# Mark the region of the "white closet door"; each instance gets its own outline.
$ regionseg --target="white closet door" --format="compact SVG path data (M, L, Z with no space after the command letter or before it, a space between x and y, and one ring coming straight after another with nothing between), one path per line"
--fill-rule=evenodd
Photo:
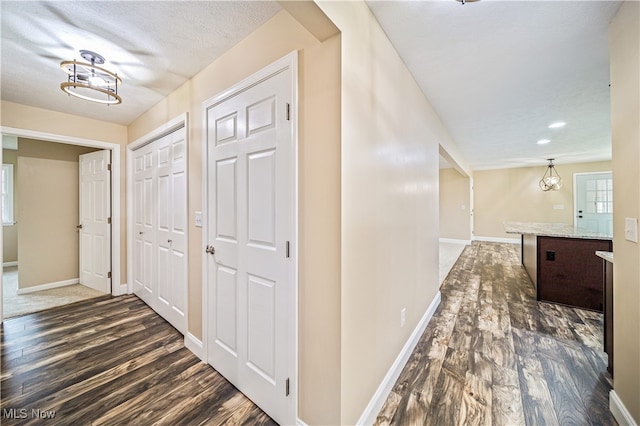
M293 266L289 248L294 233L293 208L294 168L291 123L288 112L292 99L292 71L286 69L263 80L239 89L237 94L207 110L208 156L208 214L209 234L206 241L215 248L215 253L207 258L209 287L208 362L275 420L283 425L294 422L294 407L290 393L290 378L294 375L291 351L294 340L290 326L295 320L291 297L293 290Z
M134 293L138 296L182 333L186 333L187 273L187 225L186 132L185 128L181 128L134 151L134 263L133 267L134 285Z
M154 272L155 268L153 251L155 242L154 228L155 224L154 216L155 192L153 146L148 145L134 151L134 273L134 293L149 304L150 299L155 293L155 276Z
M187 243L186 192L186 142L183 132L177 131L155 142L155 149L157 153L157 201L158 199L156 228L157 277L157 300L159 312L177 328L184 333L186 329L186 321L185 312L187 280L186 247Z

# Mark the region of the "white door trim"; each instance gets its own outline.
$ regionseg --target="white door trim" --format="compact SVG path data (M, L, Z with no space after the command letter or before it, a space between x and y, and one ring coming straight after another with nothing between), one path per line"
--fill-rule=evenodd
M574 173L573 176L572 188L573 208L573 214L572 218L574 226L578 224L576 220L578 215L577 198L576 194L577 188L577 176L579 175L583 176L584 175L593 175L598 174L609 173L613 174L611 170L602 170L604 171L586 172Z
M188 113L184 112L176 117L127 145L127 151L126 156L127 168L126 175L127 187L126 191L127 197L127 217L128 217L126 234L127 236L127 278L128 282L127 289L127 293L133 293L133 261L134 231L133 220L134 214L133 209L134 199L133 201L134 188L133 175L134 177L133 160L133 151L183 127L185 128L186 149L187 160L186 171L188 177L188 147L189 143L188 126ZM189 232L186 233L187 243L185 249L185 255L188 260ZM185 315L188 319L188 297L185 307ZM188 213L188 197L187 200L187 223L189 218Z
M295 418L291 419L291 423L295 423L298 416L298 257L298 183L299 176L298 168L298 51L292 52L220 93L202 102L203 116L202 128L203 130L202 141L202 216L203 220L202 277L202 360L207 363L208 355L208 302L209 298L208 281L207 254L204 250L207 243L206 238L209 232L208 213L208 172L207 109L250 87L255 85L282 70L289 68L292 72L292 81L291 132L294 178L292 197L294 229L292 241L293 292L290 296L290 305L294 309L293 316L294 320L289 331L293 339L290 356L293 361L293 365L291 377L291 395L295 409Z
M121 195L120 186L121 179L120 172L120 144L56 134L25 129L0 126L0 134L39 140L50 142L59 143L112 150L112 185L111 189L112 195L112 225L111 232L112 244L111 251L112 281L111 292L114 296L126 293L127 284L121 284L121 277L120 270L121 266L120 257L121 249L120 228L121 224L120 209L120 199ZM0 307L0 323L3 319L2 310ZM2 293L0 287L0 305L2 301ZM2 259L0 255L0 263Z

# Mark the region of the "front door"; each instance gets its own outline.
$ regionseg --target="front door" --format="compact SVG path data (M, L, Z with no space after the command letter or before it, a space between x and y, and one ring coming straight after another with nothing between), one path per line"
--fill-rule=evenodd
M613 235L613 229L612 214L613 202L612 198L613 194L612 177L612 172L604 172L600 173L590 173L576 174L575 177L576 186L575 190L576 204L576 225L580 228L609 235Z
M80 257L79 261L80 269L79 273L80 283L88 287L107 293L111 293L111 256L111 189L110 158L111 152L107 150L101 150L79 156L80 189L79 194L80 217L79 233Z
M208 279L208 362L276 421L282 424L295 424L294 385L295 372L294 331L295 312L292 240L295 234L294 217L294 189L295 169L291 115L294 71L288 66L237 86L223 99L206 105L207 141L208 232L205 240L209 246L207 257Z

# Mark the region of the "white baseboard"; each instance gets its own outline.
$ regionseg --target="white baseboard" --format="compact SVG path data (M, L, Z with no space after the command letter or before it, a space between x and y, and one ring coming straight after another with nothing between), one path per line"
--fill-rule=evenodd
M441 299L441 294L439 291L434 298L421 319L390 368L359 419L356 425L372 425L375 421L390 392L391 391L419 340L440 303Z
M626 407L620 399L615 391L611 389L609 399L609 408L615 419L620 426L638 426Z
M308 426L307 424L300 419L298 418L296 422L296 426Z
M474 236L473 239L475 241L494 242L499 243L503 243L520 244L521 242L520 238L516 239L506 238L488 237L478 236Z
M198 339L191 333L187 332L185 336L184 341L185 347L197 356L201 361L206 362L204 358L204 354L203 345L202 341Z
M72 285L79 283L79 278L72 279L61 281L43 284L35 286L23 288L19 288L17 291L17 294L25 294L45 290L57 288Z
M126 283L118 285L116 284L112 284L112 294L113 296L117 296L124 295L128 293L128 286Z
M460 244L469 245L471 244L471 240L452 239L446 238L439 238L439 242L441 243L445 243Z
M18 266L18 261L11 261L9 262L5 262L3 263L3 267L9 267Z

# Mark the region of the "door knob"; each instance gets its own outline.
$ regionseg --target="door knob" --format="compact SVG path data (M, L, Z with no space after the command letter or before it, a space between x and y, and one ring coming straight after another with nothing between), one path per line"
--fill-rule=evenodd
M80 224L75 227L78 229L83 229L83 225L81 224Z
M144 233L145 232L141 231L140 230L139 235L143 235Z
M215 248L211 245L207 245L205 251L207 253L214 255L215 253Z
M170 244L173 242L171 241L173 240L169 239L166 241Z

